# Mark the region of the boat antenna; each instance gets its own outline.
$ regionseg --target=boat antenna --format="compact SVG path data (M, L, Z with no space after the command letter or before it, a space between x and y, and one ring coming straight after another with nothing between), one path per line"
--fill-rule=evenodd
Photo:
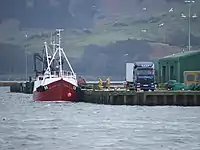
M64 31L64 29L57 29L55 30L59 33L57 34L59 38L58 41L59 56L60 58L60 72L62 72L62 65L61 60L62 62L61 57L61 51L64 56L68 64L70 69L74 75L75 75L75 74L71 65L68 59L63 50L63 48L61 48L60 44L61 46L61 31Z
M62 73L63 72L62 67L62 62L61 49L61 31L63 31L63 29L57 29L55 30L59 33L57 33L58 37L58 45L59 59L59 65L60 73Z
M51 45L53 45L53 43L52 32L51 33Z

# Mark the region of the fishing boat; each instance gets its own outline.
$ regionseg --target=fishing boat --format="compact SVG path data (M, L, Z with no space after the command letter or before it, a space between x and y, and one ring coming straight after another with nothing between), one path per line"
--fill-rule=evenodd
M33 95L33 100L36 101L68 101L73 102L78 100L79 96L77 78L75 73L63 49L61 46L61 31L63 31L63 29L56 29L55 36L55 41L50 44L55 48L51 49L51 51L47 43L48 42L44 42L44 56L42 60L43 64L43 68L46 64L45 70L44 68L41 74L36 74L36 77L34 82ZM68 66L68 70L65 70L63 66L64 62L64 59Z

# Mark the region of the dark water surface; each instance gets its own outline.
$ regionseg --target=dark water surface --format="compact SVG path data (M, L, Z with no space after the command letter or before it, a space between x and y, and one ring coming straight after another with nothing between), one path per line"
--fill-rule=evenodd
M200 150L200 108L198 107L153 107L126 106L110 106L80 103L52 103L32 102L32 95L9 93L9 88L0 88L0 150L6 150L10 149L17 150Z

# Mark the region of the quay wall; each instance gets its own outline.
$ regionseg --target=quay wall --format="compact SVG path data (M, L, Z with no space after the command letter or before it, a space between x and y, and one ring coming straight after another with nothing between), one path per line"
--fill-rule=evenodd
M92 88L94 89L81 89L82 95L79 101L80 102L93 103L97 104L118 105L136 105L157 106L163 106L167 105L180 106L200 106L200 91L183 91L185 90L177 91L159 90L152 92L141 92L131 91L124 88L119 89L121 88L115 89L117 88L105 89L98 89ZM32 94L33 88L33 82L26 82L24 83L13 83L10 87L10 92L24 93L28 94Z
M83 95L84 95L83 99L80 101L91 103L101 104L114 105L136 105L157 106L163 106L167 105L180 106L200 106L200 92L196 91L165 91L145 92L125 91L89 91L85 90Z

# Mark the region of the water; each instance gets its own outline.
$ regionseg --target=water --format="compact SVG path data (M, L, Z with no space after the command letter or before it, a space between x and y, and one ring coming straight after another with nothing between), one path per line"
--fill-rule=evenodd
M128 106L110 106L80 103L51 103L33 102L31 95L9 93L7 88L0 88L0 150L6 150L10 149L17 150L158 150L200 150L200 108L196 107L191 108L177 107L150 107Z

